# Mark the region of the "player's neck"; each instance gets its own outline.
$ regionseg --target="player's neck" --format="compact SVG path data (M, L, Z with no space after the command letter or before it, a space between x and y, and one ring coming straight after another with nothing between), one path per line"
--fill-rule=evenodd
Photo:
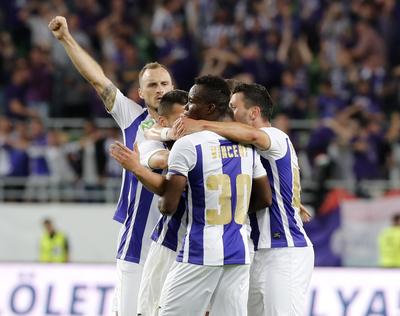
M155 120L158 121L159 116L156 109L152 108L148 106L147 105L148 112L151 117Z
M219 121L224 122L232 122L233 120L233 118L229 115L224 115L220 117Z
M197 118L200 119L208 121L215 121L222 122L231 121L229 117L226 114L222 113L213 112L212 114Z
M257 128L270 127L272 126L270 122L268 120L264 120L260 118L259 118L255 120L254 120L252 124L253 127Z

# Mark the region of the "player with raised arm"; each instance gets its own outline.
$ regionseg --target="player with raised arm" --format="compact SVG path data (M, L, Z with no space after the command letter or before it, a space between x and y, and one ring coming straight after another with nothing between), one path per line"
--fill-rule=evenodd
M255 84L239 84L234 89L230 102L236 121L242 123L232 122L196 121L185 117L181 118L177 128L179 134L186 134L203 130L210 130L229 139L245 144L254 144L261 157L261 161L267 172L272 189L272 204L266 212L258 212L251 216L252 236L256 250L250 273L250 285L248 307L248 315L261 316L304 315L306 298L314 263L314 254L312 245L303 228L300 216L300 177L297 156L289 137L283 132L271 126L270 122L273 106L272 101L267 90L262 86Z
M182 238L186 230L186 206L185 199L182 197L177 210L173 216L161 215L160 219L155 227L151 236L152 242L144 265L138 298L138 314L152 316L158 316L160 294L167 275L177 255L177 251L181 246ZM163 95L158 108L158 122L161 128L171 127L175 121L183 112L188 99L188 92L180 90L173 90ZM169 150L172 146L172 142L166 142L164 148L150 151L144 147L152 146L150 142L143 142L137 146L140 153L148 152L145 155L141 154L141 164L151 169L167 169L168 163ZM110 151L111 156L117 160L127 171L133 171L132 163L134 159L132 151L121 143L117 142L111 146Z
M246 304L248 295L249 269L250 258L249 254L246 223L247 213L265 207L271 203L271 194L264 168L260 164L259 157L251 146L244 146L228 140L212 132L205 131L181 138L174 145L169 156L167 177L161 176L140 165L137 158L132 163L133 170L140 181L151 190L162 196L160 200L160 213L171 215L176 211L181 195L187 187L188 219L187 231L177 259L168 275L161 294L160 315L204 315L208 305L212 305L210 315L247 315ZM232 121L232 114L229 108L230 91L224 80L218 77L206 76L196 79L195 85L191 88L185 114L192 118L225 121Z
M157 119L157 108L160 100L164 93L173 89L171 77L168 71L163 65L156 63L151 63L144 66L139 75L139 94L146 104L146 109L124 96L106 76L99 64L84 51L69 33L66 18L57 15L49 24L49 28L63 46L70 59L81 74L95 89L103 101L107 110L111 114L122 130L124 143L128 148L132 148L135 142L144 140L143 129L155 123L153 117ZM123 171L122 184L120 196L114 219L122 223L118 244L117 265L117 284L115 293L113 310L120 316L136 315L136 299L139 287L137 281L141 275L144 260L150 244L150 239L143 236L150 236L151 232L159 217L157 210L158 198L144 188L131 173Z

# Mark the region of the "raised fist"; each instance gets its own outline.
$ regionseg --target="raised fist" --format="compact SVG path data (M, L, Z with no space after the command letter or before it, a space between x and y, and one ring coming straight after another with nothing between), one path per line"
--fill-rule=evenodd
M59 40L63 39L65 35L67 35L69 31L68 30L68 26L65 17L60 16L56 16L56 17L52 19L48 25L48 27L52 32L55 37Z

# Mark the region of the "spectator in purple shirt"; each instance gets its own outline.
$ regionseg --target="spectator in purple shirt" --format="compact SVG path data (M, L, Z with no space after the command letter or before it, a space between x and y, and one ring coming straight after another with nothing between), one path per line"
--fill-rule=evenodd
M353 168L356 180L375 179L383 178L384 174L382 174L381 166L382 166L386 163L382 160L385 155L381 155L385 150L384 136L379 124L361 115L357 119L358 127L355 135L351 141L351 145L353 150L354 161Z
M49 63L49 55L42 49L38 47L34 47L30 52L29 61L29 78L27 88L26 100L29 108L36 111L40 116L40 117L44 119L48 117L50 99L52 91L52 83L53 81L51 67Z
M7 200L12 201L21 201L23 192L25 188L26 179L29 175L29 157L27 151L29 144L28 130L25 123L16 120L14 133L5 141L4 148L8 153L9 161L9 172L4 176L12 178L11 181L7 181L5 188Z
M317 105L319 117L323 119L326 118L333 118L337 112L341 111L346 105L345 101L340 98L335 92L332 87L332 83L328 80L324 80L320 85L320 93L317 101Z
M371 87L370 82L365 80L362 80L357 83L356 90L356 92L352 100L353 105L355 105L362 109L362 111L372 115L381 113L379 104L371 91Z
M162 63L168 67L172 74L173 78L175 78L176 84L180 89L189 90L193 83L193 79L198 72L196 58L194 54L194 49L192 39L187 33L182 23L176 22L170 27L170 31L167 36L165 44L158 49L158 58Z
M13 71L10 84L5 88L5 93L6 115L14 119L24 119L37 116L37 112L27 106L26 102L27 82L28 84L29 73L27 68L18 68Z
M38 119L32 119L29 126L30 130L31 140L31 145L29 149L30 161L30 169L31 175L36 176L49 176L49 170L46 159L45 154L45 149L47 146L47 137L45 129L43 123Z

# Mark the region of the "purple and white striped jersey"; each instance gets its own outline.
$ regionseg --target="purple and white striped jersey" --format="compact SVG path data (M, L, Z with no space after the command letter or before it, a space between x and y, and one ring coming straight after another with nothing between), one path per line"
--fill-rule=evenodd
M265 176L265 171L260 162L259 156L252 147L240 145L209 131L204 131L186 136L178 140L172 148L168 163L169 169L168 174L179 174L187 177L188 184L187 191L187 201L188 215L187 228L182 247L177 257L177 261L201 265L218 266L230 264L249 264L248 236L246 223L252 183L253 178Z
M261 130L268 134L271 140L271 145L269 149L265 151L257 150L261 157L261 161L267 173L272 191L272 204L266 212L261 211L250 215L250 221L252 230L251 237L254 243L255 249L268 248L295 247L303 247L312 246L312 244L303 228L302 221L299 214L300 200L300 181L299 168L297 156L292 144L287 134L276 128L272 127L261 128Z
M161 215L151 235L151 239L155 242L160 244L168 248L173 251L177 251L180 247L182 243L182 239L186 230L186 222L187 218L186 213L186 199L182 197L178 205L177 211L171 216ZM140 155L141 164L149 168L149 161L154 154L159 151L166 150L167 148L166 144L160 141L145 141L140 143L138 147Z
M156 224L159 217L158 204L158 197L146 189L142 185L131 172L127 172L123 169L122 183L119 200L115 214L113 218L123 224L120 234L117 257L119 259L137 263L144 262L146 256L151 242L150 236L153 228ZM124 144L131 150L135 142L139 143L145 141L143 130L140 126L152 120L148 114L147 110L126 97L118 90L113 108L110 113L118 124L122 131Z
M176 212L171 216L167 216L165 215L161 216L157 224L154 228L151 238L154 242L158 243L168 248L173 251L176 251L181 248L183 238L186 232L187 222L187 212L186 197L184 192L178 205Z

